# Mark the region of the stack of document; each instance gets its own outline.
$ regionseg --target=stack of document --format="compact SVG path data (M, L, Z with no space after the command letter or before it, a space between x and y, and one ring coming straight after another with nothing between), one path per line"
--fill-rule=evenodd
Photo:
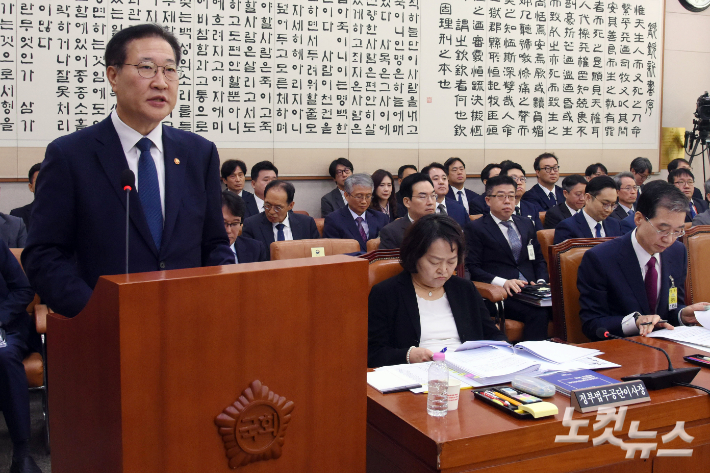
M696 318L702 326L679 326L672 329L664 329L651 332L648 336L654 338L661 338L671 340L702 351L710 351L710 310L704 311L695 311Z

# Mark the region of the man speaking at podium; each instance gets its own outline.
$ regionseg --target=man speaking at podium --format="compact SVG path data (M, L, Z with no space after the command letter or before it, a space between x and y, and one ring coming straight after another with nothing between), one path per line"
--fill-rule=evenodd
M110 40L105 51L106 76L117 99L116 109L100 123L57 139L48 146L38 179L35 205L32 214L33 228L22 256L23 266L34 288L53 311L72 318L86 306L99 276L125 272L126 193L121 183L121 174L129 168L136 176L136 189L130 191L129 272L144 272L235 263L222 220L218 153L214 144L194 134L161 125L161 121L170 114L176 103L179 80L180 47L176 37L156 25L144 24L123 29Z

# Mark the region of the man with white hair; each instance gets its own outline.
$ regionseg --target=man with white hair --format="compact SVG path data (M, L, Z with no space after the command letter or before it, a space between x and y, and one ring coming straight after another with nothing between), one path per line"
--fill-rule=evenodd
M381 229L390 223L387 215L369 208L373 195L374 185L370 176L366 174L354 174L346 179L344 185L344 195L348 205L327 215L324 223L323 238L354 239L358 241L362 251L366 251L366 244L368 240L377 238Z

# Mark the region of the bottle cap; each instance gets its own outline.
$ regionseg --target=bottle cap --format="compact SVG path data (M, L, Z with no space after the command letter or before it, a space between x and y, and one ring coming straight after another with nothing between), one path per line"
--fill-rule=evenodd
M445 353L439 352L433 354L433 360L436 361L444 361L445 359Z

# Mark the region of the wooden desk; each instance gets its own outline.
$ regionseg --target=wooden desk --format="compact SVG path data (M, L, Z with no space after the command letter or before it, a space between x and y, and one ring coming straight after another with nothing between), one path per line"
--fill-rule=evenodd
M367 472L407 473L481 471L487 473L551 473L577 471L592 473L630 473L634 472L673 473L708 472L710 467L710 397L705 393L691 388L679 387L650 392L652 401L629 406L622 431L613 432L616 437L626 442L658 442L657 449L693 448L693 457L657 457L654 450L648 460L639 459L640 453L636 452L634 460L625 460L626 451L607 443L594 447L591 441L604 431L593 431L596 413L581 414L574 412L574 419L590 419L589 425L579 429L579 435L590 435L587 443L555 443L556 435L569 435L570 429L562 425L565 408L571 404L568 397L557 394L550 400L559 407L559 414L545 419L520 421L474 399L469 390L462 390L458 410L450 412L445 418L434 418L426 414L426 396L403 393L384 395L368 386ZM612 340L585 345L605 352L602 358L621 364L621 368L603 370L604 374L617 379L623 376L667 368L667 361L661 352L619 340ZM647 344L663 347L668 352L675 367L691 367L681 358L698 351L681 345L657 339L646 339ZM695 439L689 444L680 439L664 444L660 436L672 430L677 421L685 421L685 431ZM628 440L629 423L640 420L639 431L658 431L654 440ZM710 370L703 368L693 383L710 389Z

